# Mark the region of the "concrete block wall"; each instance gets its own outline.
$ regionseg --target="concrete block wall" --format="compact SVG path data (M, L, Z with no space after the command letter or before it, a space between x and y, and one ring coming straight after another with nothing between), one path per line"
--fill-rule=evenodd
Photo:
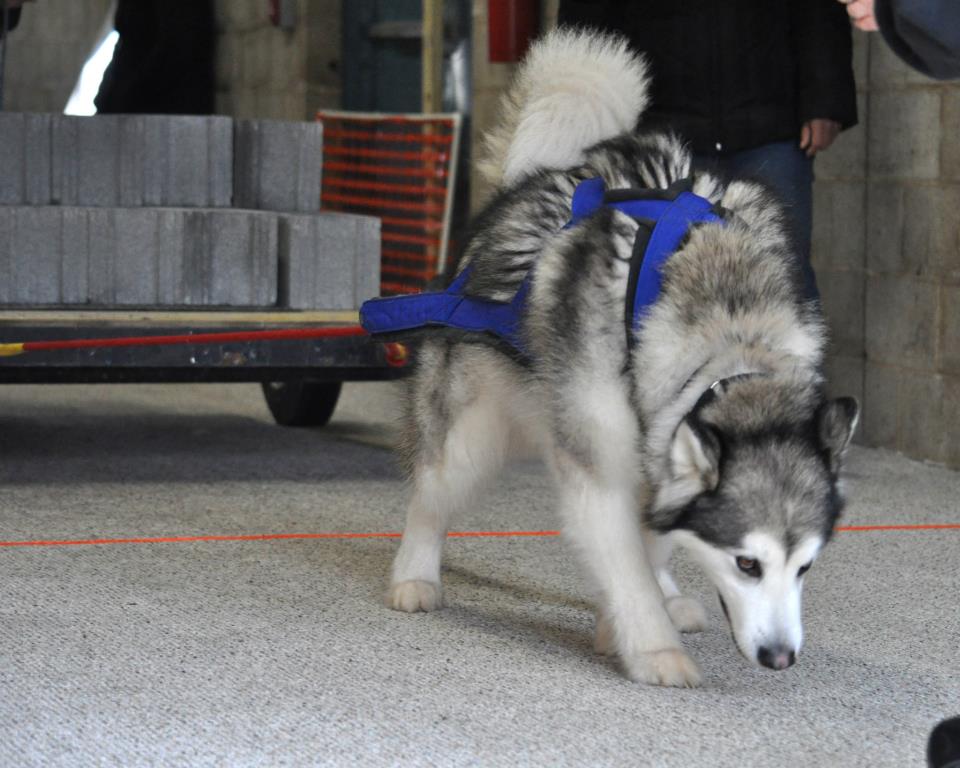
M869 40L867 34L854 32L854 69L857 86L859 124L840 135L833 146L815 160L812 259L830 332L831 346L826 365L831 394L856 396L862 404L864 399L865 341L865 318L864 305L866 254L866 194L868 127L868 96Z
M859 395L864 406L859 440L867 445L891 448L913 457L960 467L960 314L960 166L960 84L931 81L903 64L877 36L856 34L856 71L861 100L861 125L841 137L837 145L816 162L813 258L833 339L829 364L832 389Z
M871 37L869 52L869 98L866 197L864 439L869 444L893 448L911 456L960 467L960 316L957 310L960 291L960 177L956 161L960 152L960 83L931 81L903 64L877 37Z

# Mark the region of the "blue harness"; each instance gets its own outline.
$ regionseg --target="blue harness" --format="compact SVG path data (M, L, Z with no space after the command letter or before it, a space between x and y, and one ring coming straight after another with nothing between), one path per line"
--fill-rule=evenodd
M564 229L573 227L605 206L622 212L652 226L645 248L641 247L640 230L633 254L625 318L630 341L660 293L662 266L676 250L694 223L723 221L707 199L685 190L668 197L670 190L606 190L602 178L592 178L581 182L576 188L572 202L572 218ZM463 294L472 269L467 265L445 291L372 299L365 302L360 309L360 324L372 335L395 334L433 326L451 328L470 333L489 334L505 342L523 357L528 357L521 336L521 323L531 283L532 268L511 301L501 302Z

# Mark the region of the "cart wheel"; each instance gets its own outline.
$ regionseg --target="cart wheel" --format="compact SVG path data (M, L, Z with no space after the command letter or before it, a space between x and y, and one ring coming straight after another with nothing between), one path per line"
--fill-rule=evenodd
M326 382L302 380L276 382L262 382L262 388L266 402L277 424L295 427L324 426L330 421L338 401L342 385L339 381Z

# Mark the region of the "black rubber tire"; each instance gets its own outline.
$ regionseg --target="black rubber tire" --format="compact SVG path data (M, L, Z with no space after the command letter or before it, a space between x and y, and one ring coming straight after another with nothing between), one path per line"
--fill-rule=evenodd
M326 425L330 420L335 410L343 383L337 381L325 382L302 380L278 382L262 382L262 388L267 405L277 424L292 427L318 427Z

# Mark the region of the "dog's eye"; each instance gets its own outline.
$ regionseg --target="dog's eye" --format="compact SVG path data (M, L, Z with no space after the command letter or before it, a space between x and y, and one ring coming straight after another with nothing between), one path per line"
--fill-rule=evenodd
M736 557L736 564L741 571L750 576L756 578L760 578L762 575L762 569L760 564L756 559L740 556Z
M798 577L802 577L810 568L813 562L809 562L803 566L798 570Z

